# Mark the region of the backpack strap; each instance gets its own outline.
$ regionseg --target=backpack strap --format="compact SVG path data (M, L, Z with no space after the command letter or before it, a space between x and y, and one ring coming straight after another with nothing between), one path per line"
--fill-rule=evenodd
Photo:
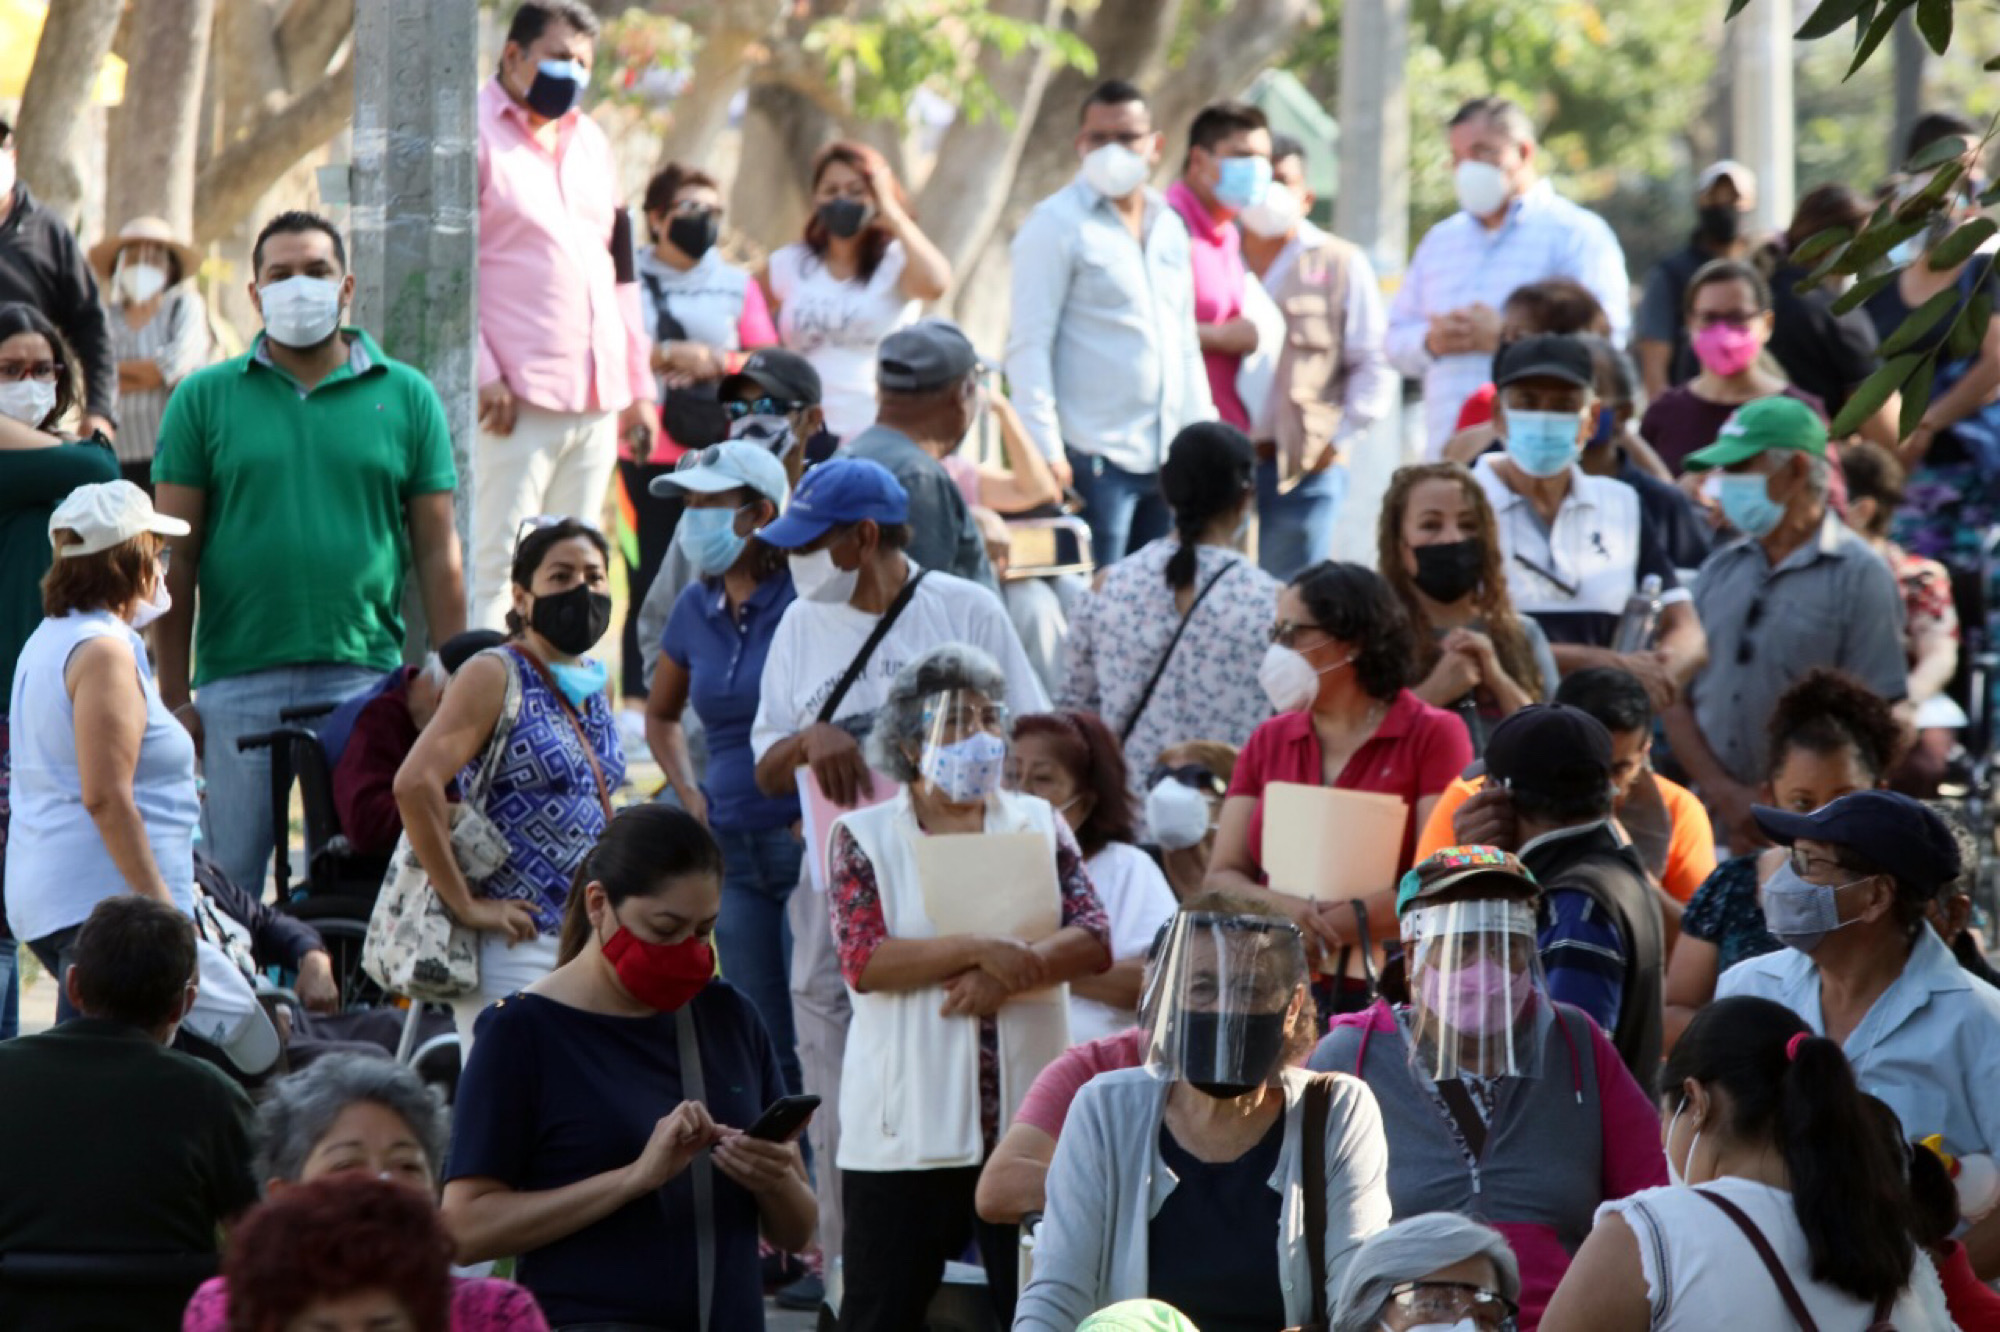
M928 569L919 568L905 580L904 585L855 655L818 712L815 722L828 724L834 720L837 709L872 657L910 602L918 586L928 574Z
M1127 742L1145 711L1179 643L1201 603L1222 579L1240 563L1239 559L1231 558L1199 589L1176 628L1172 637L1166 646L1142 692L1133 711L1119 730L1120 746Z

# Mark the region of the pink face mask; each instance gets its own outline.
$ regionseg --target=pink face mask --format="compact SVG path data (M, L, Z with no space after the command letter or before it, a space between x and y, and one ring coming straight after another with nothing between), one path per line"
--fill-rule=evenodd
M1719 376L1730 377L1740 373L1754 363L1762 349L1762 341L1753 329L1736 327L1726 323L1716 323L1703 328L1693 337L1692 346L1697 358L1706 369Z
M1439 1021L1465 1036L1490 1036L1508 1029L1524 1008L1531 988L1527 972L1511 973L1496 961L1482 960L1463 967L1445 977L1435 967L1425 971L1421 982L1423 1005Z

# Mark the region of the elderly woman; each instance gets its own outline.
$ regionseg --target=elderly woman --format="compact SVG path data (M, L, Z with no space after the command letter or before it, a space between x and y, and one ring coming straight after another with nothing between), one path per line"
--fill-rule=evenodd
M1091 1311L1122 1300L1149 1297L1167 1301L1205 1330L1233 1332L1323 1323L1358 1244L1389 1221L1388 1156L1380 1113L1368 1088L1353 1078L1312 1076L1292 1066L1309 1046L1317 1026L1301 934L1284 919L1230 909L1238 903L1202 898L1177 917L1163 949L1149 1003L1146 1066L1104 1073L1084 1086L1070 1108L1047 1180L1048 1204L1016 1327L1041 1332L1068 1332Z
M446 1112L437 1095L407 1067L378 1055L339 1053L324 1056L302 1071L276 1082L259 1110L259 1165L268 1197L276 1198L320 1180L354 1177L392 1181L434 1203L448 1136ZM544 1332L547 1326L532 1296L511 1281L477 1278L452 1280L449 1299L452 1332ZM226 1332L230 1324L231 1287L227 1277L217 1277L199 1288L184 1314L182 1332Z
M1332 1332L1408 1332L1428 1328L1449 1328L1467 1332L1511 1332L1521 1282L1516 1258L1501 1233L1453 1213L1429 1213L1402 1220L1364 1240L1350 1264L1331 1325Z
M1398 897L1411 1001L1337 1019L1308 1066L1362 1077L1383 1106L1389 1157L1388 1191L1399 1219L1434 1212L1475 1213L1500 1231L1519 1258L1522 1326L1531 1330L1602 1203L1665 1181L1653 1106L1604 1032L1579 1010L1550 999L1537 959L1535 903L1540 891L1516 857L1490 847L1467 846L1442 850L1405 875Z
M1424 702L1403 685L1416 654L1408 619L1385 580L1361 566L1325 561L1306 570L1281 591L1259 681L1278 715L1258 728L1240 754L1221 815L1207 881L1210 889L1246 895L1293 920L1316 959L1335 955L1360 943L1358 924L1347 903L1317 902L1303 895L1304 885L1269 883L1263 867L1265 789L1270 783L1283 782L1395 795L1408 806L1397 872L1413 863L1417 830L1424 826L1440 795L1471 761L1472 749L1464 726L1457 716ZM1391 918L1396 885L1388 881L1361 902L1377 921Z
M475 1020L487 1005L545 976L557 962L557 939L574 873L611 819L610 793L623 781L625 762L605 689L605 666L585 656L609 626L608 543L596 529L566 518L541 521L519 537L513 559L509 644L467 660L396 776L393 788L410 844L442 901L458 922L481 932L479 988L453 1003L463 1053L470 1054ZM468 881L452 853L447 789L456 777L459 791L485 790L485 812L508 843L508 855L501 867L476 886Z
M125 478L150 489L151 469L161 419L167 398L182 379L208 362L212 346L207 307L193 277L201 264L200 252L177 237L166 220L150 216L131 219L116 235L92 246L87 254L109 302L107 325L117 366L119 425L115 447Z
M1780 1002L1842 1048L1864 1087L1894 1110L1912 1141L1938 1135L1953 1156L2000 1154L2000 1103L1989 1092L2000 1077L2000 992L1969 978L1925 918L1930 905L1956 883L1962 869L1958 843L1942 818L1919 802L1891 791L1868 790L1846 795L1810 814L1755 807L1758 828L1792 855L1761 888L1765 923L1783 949L1744 962L1722 975L1716 996L1752 995ZM2000 1211L1974 1223L1962 1238L1977 1273L1988 1282L2000 1275Z
M98 901L127 891L147 895L193 915L193 833L199 815L193 742L161 701L140 633L167 609L165 538L188 534L187 523L156 514L144 491L122 480L79 487L51 513L48 532L57 556L42 584L43 620L20 651L10 701L13 816L6 850L9 924L53 976L65 974L83 922ZM75 1016L65 991L58 998L59 1019Z
M1011 1316L1017 1239L1013 1230L976 1221L973 1201L981 1166L1035 1077L1069 1043L1063 983L1109 968L1109 927L1072 831L1044 799L1000 789L1008 749L1007 682L990 657L968 646L936 648L900 669L868 737L872 768L908 785L887 801L838 820L832 834L830 896L834 940L853 1010L841 1081L839 1152L845 1216L843 1329L899 1331L920 1325L948 1261L976 1235L986 1262L989 1293L1004 1320ZM1046 875L968 885L955 877L980 870L984 845L998 853L1033 838L1046 848ZM953 834L987 836L950 853Z

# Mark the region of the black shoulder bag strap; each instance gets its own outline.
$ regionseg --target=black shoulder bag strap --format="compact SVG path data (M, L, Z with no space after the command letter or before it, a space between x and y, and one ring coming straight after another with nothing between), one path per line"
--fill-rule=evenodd
M716 1224L713 1194L713 1163L705 1149L696 1155L689 1165L694 1196L699 1332L709 1332L713 1305L716 1258ZM689 1005L683 1005L675 1014L676 1035L684 1100L706 1103L706 1092L697 1034Z
M918 584L928 575L929 569L918 569L906 581L902 589L878 622L851 662L818 712L816 722L827 723L832 721L840 704L865 668L874 653L910 602Z
M1333 1075L1315 1075L1307 1079L1302 1101L1302 1216L1311 1287L1309 1328L1326 1329L1329 1319L1326 1297L1325 1241L1327 1224L1325 1143L1333 1082Z
M1219 582L1241 562L1232 557L1197 592L1158 661L1152 675L1147 682L1133 711L1120 729L1119 738L1121 746L1127 742L1149 703L1198 607Z

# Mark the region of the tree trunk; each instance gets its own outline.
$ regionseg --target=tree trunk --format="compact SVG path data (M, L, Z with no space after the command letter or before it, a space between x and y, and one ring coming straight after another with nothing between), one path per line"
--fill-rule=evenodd
M816 100L789 84L759 82L751 87L744 126L739 169L731 190L730 215L734 225L767 252L800 238L808 212L808 172L811 156L830 136L834 121Z
M1170 174L1177 174L1186 150L1188 125L1203 106L1241 96L1256 75L1292 44L1306 27L1319 19L1319 0L1237 0L1222 17L1204 27L1184 62L1168 72L1150 92L1154 125L1168 136L1162 164Z
M73 135L83 123L97 77L112 43L123 6L122 0L66 0L49 8L22 99L15 130L19 175L54 214L73 224L83 196L82 178L72 153Z
M744 86L751 68L744 55L765 34L730 21L728 16L720 16L703 37L693 75L671 107L671 121L662 142L658 162L659 169L674 161L697 166L704 166L727 123L731 103Z
M264 119L253 133L215 155L197 177L192 241L199 248L236 225L262 194L309 152L323 145L347 124L354 109L353 58L351 49L338 65L274 116Z
M124 102L111 119L107 158L105 216L107 234L140 215L163 216L177 234L187 234L193 220L195 169L201 101L216 0L136 0L130 46L141 57L129 63Z
M291 0L277 19L274 35L286 85L295 90L307 88L325 71L343 42L355 28L355 0Z
M276 33L277 16L271 0L222 0L213 40L219 72L215 93L219 100L217 140L210 152L223 151L241 136L250 133L262 118L283 109L287 91Z

